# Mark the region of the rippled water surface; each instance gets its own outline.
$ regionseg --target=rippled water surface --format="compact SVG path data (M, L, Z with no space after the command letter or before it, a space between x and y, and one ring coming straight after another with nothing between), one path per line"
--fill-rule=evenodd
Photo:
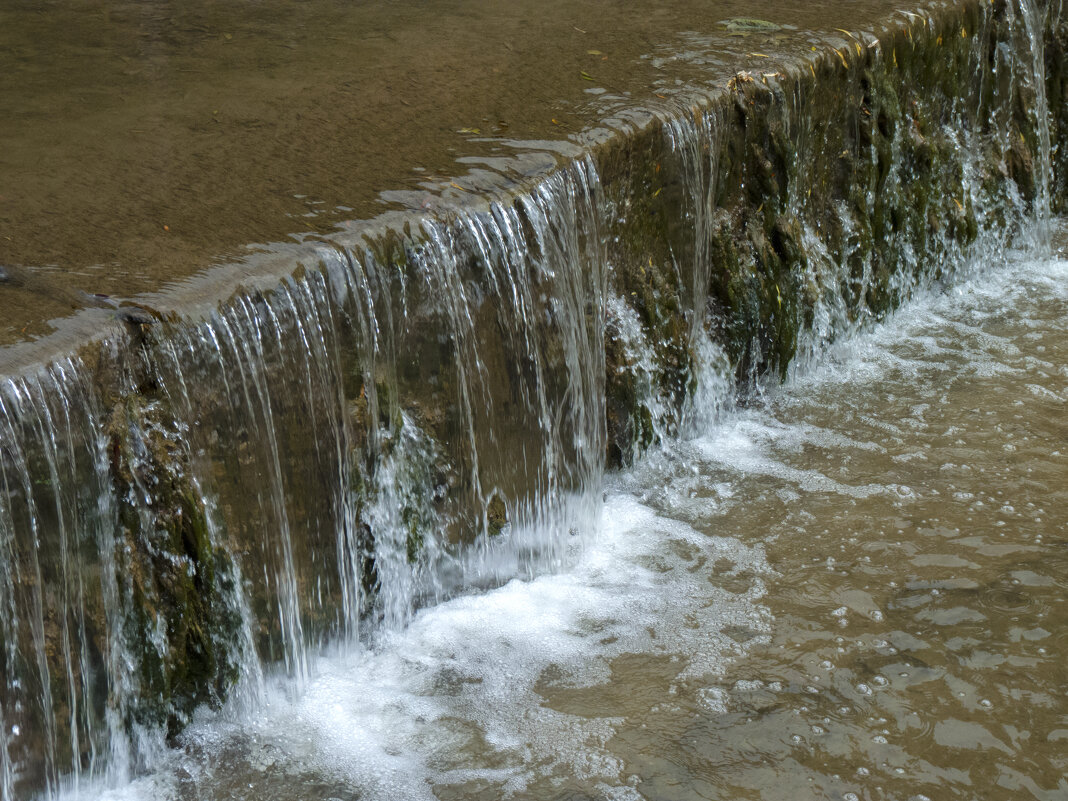
M1068 665L1068 611L1064 606L1068 577L1068 324L1065 288L1068 264L1022 264L913 305L883 329L852 343L814 373L792 383L763 409L739 413L674 456L669 479L641 496L650 507L672 513L707 534L765 546L771 571L762 607L770 616L770 633L713 682L679 682L671 702L636 714L636 729L621 729L609 746L647 798L1068 798Z
M759 14L782 25L739 35L722 21L753 12L745 0L628 0L625 14L614 0L527 0L523 3L439 0L435 3L259 0L256 4L190 0L178 4L107 0L75 4L49 1L0 4L0 266L12 277L0 283L0 348L60 331L72 308L95 308L101 294L164 306L170 291L195 302L229 294L197 287L203 272L311 236L338 236L338 224L371 219L389 207L425 209L547 172L562 152L572 153L591 128L631 131L637 103L658 109L675 95L721 85L739 69L768 70L768 61L810 56L812 47L841 47L893 15L895 0L826 0L818 7L781 0L766 0Z
M162 770L118 792L130 798L367 799L1068 799L1068 615L1064 603L1068 580L1068 261L1015 262L914 302L879 329L846 343L758 404L731 412L609 483L601 530L577 537L571 569L423 610L409 627L357 652L321 659L306 691L277 684L261 712L201 721Z

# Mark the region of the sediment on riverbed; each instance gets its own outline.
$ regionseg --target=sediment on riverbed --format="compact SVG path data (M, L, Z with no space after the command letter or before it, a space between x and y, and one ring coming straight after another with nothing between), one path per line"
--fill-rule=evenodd
M2 784L3 798L81 778L136 771L157 743L177 735L198 704L221 705L235 686L247 689L266 664L305 675L309 649L402 625L419 605L557 565L574 537L596 522L603 470L629 463L655 442L693 425L692 398L703 391L743 399L845 333L887 315L912 293L1022 241L1041 243L1064 196L1066 26L1059 4L959 2L892 15L830 43L774 59L752 53L747 68L591 126L531 162L525 178L471 173L398 210L269 252L269 268L231 272L189 306L140 304L87 312L89 321L110 319L106 334L38 364L23 351L0 386L0 545ZM754 43L783 29L773 22L735 18L724 24Z

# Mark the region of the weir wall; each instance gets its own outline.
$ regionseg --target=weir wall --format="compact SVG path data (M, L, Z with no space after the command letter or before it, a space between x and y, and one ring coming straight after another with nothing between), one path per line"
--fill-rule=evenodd
M261 280L196 313L127 310L120 325L78 350L0 382L0 605L0 766L4 799L89 778L129 776L183 727L198 704L219 706L237 691L253 697L265 665L306 676L310 651L400 625L423 603L554 567L597 518L603 470L629 463L655 442L707 421L710 394L724 404L742 402L852 330L885 316L916 291L1020 244L1041 247L1065 194L1068 28L1058 3L1040 7L999 1L936 4L888 19L878 31L846 33L842 46L744 73L668 109L636 109L628 124L588 131L584 143L562 146L558 162L514 186L462 192L462 202L424 214L392 215L301 248L279 279Z

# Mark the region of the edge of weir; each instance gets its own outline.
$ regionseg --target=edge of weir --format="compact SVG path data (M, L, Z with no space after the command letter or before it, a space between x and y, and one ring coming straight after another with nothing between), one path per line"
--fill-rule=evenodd
M805 81L841 81L865 67L872 55L898 36L913 40L983 4L985 0L930 0L911 10L897 10L875 29L842 30L842 45L821 47L798 56L768 60L769 70L754 74L741 70L727 84L688 89L673 98L648 99L629 108L629 120L608 121L553 143L556 164L522 180L499 179L496 186L480 189L464 175L443 182L444 192L432 210L390 210L370 219L342 223L334 233L291 242L251 243L246 246L252 252L247 257L206 269L174 285L126 300L117 308L85 308L55 321L57 330L41 338L0 347L0 379L32 374L55 362L112 340L119 349L134 342L144 326L164 321L175 324L195 323L230 303L241 294L270 293L291 277L319 267L323 248L347 248L358 252L390 239L418 248L426 241L420 232L425 222L447 222L533 193L551 177L583 158L592 158L595 169L602 172L606 152L624 150L641 141L655 138L673 121L737 102L744 82L755 81L767 88ZM990 6L1005 0L989 0Z

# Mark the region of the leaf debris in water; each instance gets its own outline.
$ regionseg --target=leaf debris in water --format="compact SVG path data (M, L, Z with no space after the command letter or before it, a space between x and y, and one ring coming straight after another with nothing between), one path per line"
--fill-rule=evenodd
M585 80L590 81L594 81L594 78L590 76L587 72L583 71L580 74L582 79Z

